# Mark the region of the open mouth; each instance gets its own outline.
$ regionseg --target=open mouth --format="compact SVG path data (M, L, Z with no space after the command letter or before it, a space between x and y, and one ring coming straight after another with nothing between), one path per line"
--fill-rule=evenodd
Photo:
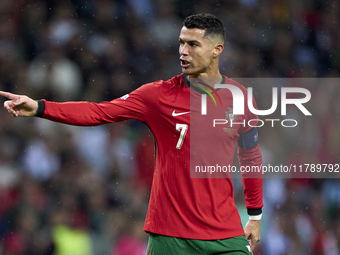
M186 60L180 59L181 63L181 67L184 68L186 68L190 66L190 62Z

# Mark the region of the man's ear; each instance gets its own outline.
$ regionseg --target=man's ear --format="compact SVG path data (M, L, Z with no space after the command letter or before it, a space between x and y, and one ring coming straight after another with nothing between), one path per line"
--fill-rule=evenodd
M217 44L214 46L213 53L213 57L215 58L219 56L222 52L224 48L223 44Z

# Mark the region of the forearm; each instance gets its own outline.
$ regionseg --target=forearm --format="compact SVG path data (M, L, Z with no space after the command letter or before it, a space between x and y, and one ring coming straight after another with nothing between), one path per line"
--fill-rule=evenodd
M99 104L82 101L83 102L69 102L61 103L51 102L43 100L39 100L38 103L39 107L36 116L44 118L53 121L61 123L79 126L94 126L124 120L124 118L111 116L106 110L109 108L109 102L106 102Z
M51 102L44 100L40 100L36 101L24 95L18 95L7 92L0 91L0 96L8 97L9 100L4 103L4 107L15 117L19 116L24 117L35 116L51 120L56 122L80 126L94 126L114 122L118 122L130 119L136 119L146 123L152 114L153 108L149 106L154 106L159 93L159 88L163 81L159 81L161 82L144 85L123 97L115 99L109 102L93 103L84 101L78 102L67 102L63 103Z

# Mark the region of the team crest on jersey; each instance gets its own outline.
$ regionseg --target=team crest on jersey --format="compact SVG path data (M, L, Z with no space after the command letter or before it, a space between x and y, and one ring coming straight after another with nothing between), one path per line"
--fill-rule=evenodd
M234 122L238 120L238 119L237 115L233 114L233 107L227 107L228 111L225 111L225 119L228 120L228 126L231 127L231 122Z
M225 111L225 119L228 120L228 127L223 127L224 132L226 132L231 135L235 134L238 131L234 128L236 127L231 127L231 123L232 121L234 122L238 120L238 119L237 115L234 115L233 112L233 108L231 107L227 107L228 111Z
M237 115L233 114L233 107L227 107L228 109L228 111L224 112L225 114L225 119L229 121L229 126L230 128L230 123L231 121L235 121L238 120L237 117Z
M125 95L119 98L123 99L121 100L126 100L129 96L129 94L127 94Z

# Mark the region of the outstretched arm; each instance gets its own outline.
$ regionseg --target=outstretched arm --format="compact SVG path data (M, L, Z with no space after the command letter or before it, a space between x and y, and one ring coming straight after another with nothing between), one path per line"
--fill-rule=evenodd
M38 102L24 95L20 95L14 94L7 92L0 91L0 95L10 99L10 100L5 101L4 106L10 114L11 114L15 117L21 116L22 117L27 117L34 116L36 113L38 109Z
M131 100L127 102L121 99L116 99L109 102L94 103L85 101L73 102L65 102L61 103L42 100L36 101L26 96L13 94L6 92L0 92L0 95L4 96L10 99L4 103L4 107L15 117L19 116L24 117L35 116L44 118L53 121L66 124L80 126L95 126L115 122L119 122L124 120L133 118L144 121L144 116L143 111L145 108L142 100L134 100L134 96L130 96Z
M34 101L34 100L26 96L18 95L6 92L0 92L0 96L5 96L11 100L5 102L4 107L15 117L20 116L24 117L35 116L40 117L61 123L80 126L93 126L122 121L129 119L136 119L143 122L147 122L157 98L161 82L156 82L142 86L121 98L115 99L109 102L94 103L85 101L60 103L43 100Z

